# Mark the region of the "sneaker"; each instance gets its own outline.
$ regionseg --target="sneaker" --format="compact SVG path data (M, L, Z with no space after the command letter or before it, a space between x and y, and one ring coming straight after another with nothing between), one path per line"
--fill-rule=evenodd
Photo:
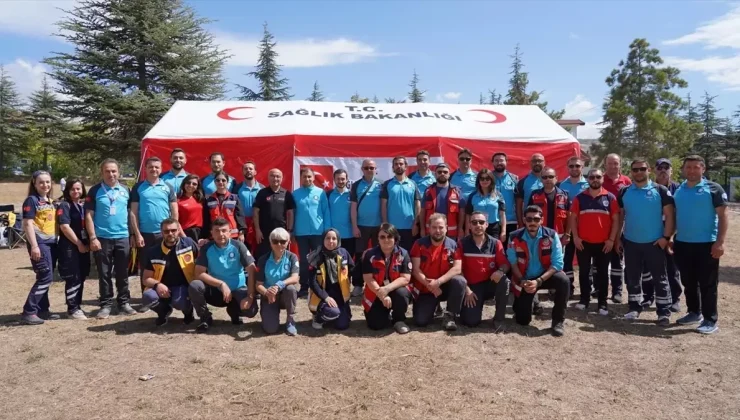
M623 302L623 298L621 293L614 293L611 299L613 303L618 304L622 304Z
M314 320L313 319L311 326L312 324L312 328L316 330L322 330L323 328L323 324L318 322Z
M145 313L151 310L151 305L142 305L137 309L138 313Z
M543 306L538 304L533 306L532 314L536 316L541 316L544 312L544 310Z
M666 327L670 325L670 316L666 315L663 315L658 317L657 324L659 326Z
M194 323L195 318L192 309L190 312L184 313L184 317L183 321L185 325L190 325L193 321Z
M669 308L669 310L673 313L680 313L681 311L681 307L680 302L674 302Z
M292 336L296 336L297 334L297 329L294 321L291 320L286 323L286 331L287 335Z
M640 305L644 308L646 309L650 307L654 304L654 299L650 298L652 299L645 299L642 301Z
M361 286L354 286L351 292L351 297L357 297L362 295L363 293L363 287Z
M106 319L110 316L111 310L111 308L109 307L102 307L98 312L96 316L97 319Z
M624 315L624 319L629 320L635 320L639 318L640 316L640 312L636 311L630 311Z
M201 319L201 323L196 327L196 333L207 333L212 325L213 321L212 317L209 317L205 319Z
M587 310L588 306L585 304L581 303L577 303L574 307L578 310L583 311Z
M129 303L125 303L125 304L119 306L119 313L121 313L127 315L133 315L137 314L137 311L133 309Z
M454 314L447 312L445 312L443 320L443 327L445 331L456 331L457 327Z
M76 310L70 314L68 314L68 318L72 319L81 320L86 320L88 319L85 313L80 309Z
M26 315L28 314L23 314L21 318L21 323L27 325L40 325L44 323L45 321L37 315L36 314Z
M297 296L299 298L304 298L308 296L308 289L306 288L302 288L298 291Z
M442 317L444 314L444 312L441 306L442 305L438 303L435 310L434 317L437 318Z
M394 324L394 328L397 333L400 334L406 334L411 331L410 330L408 326L403 321L399 321Z
M688 325L698 323L703 323L704 319L702 315L703 314L692 313L694 312L689 312L684 316L680 318L676 321L677 324L682 325Z
M564 334L564 326L563 322L559 322L557 323L553 323L552 328L551 326L552 334L553 336L558 337L562 337Z
M705 335L713 334L719 331L719 327L713 322L706 320L704 320L701 324L696 330L698 332Z
M599 315L603 316L607 316L609 315L609 311L608 311L607 307L599 307L598 311Z
M36 315L40 318L47 321L54 320L58 320L61 318L58 314L54 314L48 311L44 311L46 312L40 312Z

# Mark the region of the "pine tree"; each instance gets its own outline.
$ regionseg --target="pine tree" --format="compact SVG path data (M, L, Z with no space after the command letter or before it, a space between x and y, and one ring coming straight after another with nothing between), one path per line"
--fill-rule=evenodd
M509 87L504 104L511 105L537 105L553 119L561 119L565 112L564 109L559 111L551 111L547 109L548 101L540 101L541 92L534 91L530 93L527 90L529 81L528 78L528 73L523 71L524 65L522 59L519 44L516 44L514 55L510 56L512 60L509 83ZM491 100L494 99L492 94Z
M618 68L613 70L605 80L610 89L609 93L603 104L604 113L602 122L605 126L597 143L591 147L602 161L608 153L619 153L626 161L631 157L642 156L654 161L657 157L665 157L666 151L675 156L683 156L691 147L695 133L695 127L688 123L679 115L679 111L685 107L680 97L670 90L677 88L685 88L688 84L679 77L679 70L672 67L661 67L663 61L657 49L651 48L649 43L644 39L635 39L629 46L630 50L627 59L619 62Z
M409 101L413 103L419 103L424 101L424 95L427 91L422 91L418 88L419 80L418 75L414 69L413 76L408 86L412 89L408 94Z
M32 94L29 99L28 122L28 139L27 146L37 146L42 154L41 165L45 170L49 170L49 154L67 142L73 139L72 126L63 115L60 103L53 91L46 77L43 77L41 88Z
M693 147L693 152L703 157L708 171L713 171L717 168L724 139L723 134L719 130L721 125L727 127L727 123L718 118L717 114L722 109L717 109L714 103L717 96L710 96L709 93L705 92L701 102L696 106L698 117L698 122L702 127L701 135L696 140Z
M368 98L364 97L361 97L358 92L354 92L356 93L350 98L350 102L355 103L367 103L369 102Z
M481 91L479 98L479 104L481 105L485 104L483 93Z
M406 99L399 100L391 97L387 97L389 98L385 98L384 102L387 103L393 104L394 103L405 103L407 102Z
M260 43L259 51L260 49L259 58L255 70L246 75L257 79L259 90L257 92L245 86L237 85L242 92L241 100L258 101L286 101L291 99L293 95L289 95L288 78L281 78L281 66L277 64L278 53L274 50L277 44L274 40L274 36L268 30L267 23L263 23L263 37Z
M58 25L61 38L75 47L68 52L55 52L44 62L52 67L51 75L59 84L58 92L66 95L63 104L66 115L82 124L88 132L77 141L67 142L65 147L72 152L92 151L101 158L114 156L138 161L140 153L140 141L154 124L176 100L213 100L223 97L225 83L221 72L228 56L215 45L213 36L202 28L211 21L197 16L193 9L184 5L182 0L81 0L75 8L69 11Z
M0 172L4 172L9 163L9 158L17 154L22 144L24 133L24 125L25 121L19 94L17 92L15 83L6 72L4 66L0 65Z
M496 89L490 90L489 88L489 97L488 104L491 105L500 105L502 101L502 95L496 93Z
M374 96L371 102L376 104L380 102L377 96L378 95L374 95Z
M684 108L686 112L684 116L684 120L688 123L692 125L698 123L699 117L697 111L697 107L692 102L691 93L688 93L686 97Z
M310 97L306 99L309 101L320 102L321 102L325 100L323 93L319 90L319 86L317 81L316 81L313 86L313 90Z

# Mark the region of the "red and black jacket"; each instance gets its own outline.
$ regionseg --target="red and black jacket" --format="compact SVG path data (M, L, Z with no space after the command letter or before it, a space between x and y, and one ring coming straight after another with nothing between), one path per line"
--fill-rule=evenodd
M565 233L569 208L569 201L568 194L560 188L555 187L554 224L553 226L545 226L552 229L553 229L559 234ZM542 188L532 192L528 205L536 205L542 209L543 226L547 224L548 218L548 213L549 205L544 188Z
M526 227L513 232L510 237L510 247L514 249L517 259L517 265L520 273L525 276L530 259L529 248L523 236L528 234ZM558 240L559 242L559 237L556 231L552 229L542 226L542 237L538 239L539 261L546 271L552 264L551 258L552 254L553 241ZM511 289L515 296L519 296L522 289L521 284L522 279L512 275L511 284Z
M447 227L448 231L447 236L456 238L458 233L458 220L461 210L460 205L461 191L456 187L449 184L448 191L446 198L447 200ZM426 220L425 221L426 229L429 229L429 219L435 212L437 201L437 185L433 184L426 189L423 200Z
M203 238L211 239L211 225L214 220L219 217L226 219L229 223L231 238L237 238L240 231L245 231L246 229L244 214L240 200L236 195L231 193L221 194L217 192L206 198L203 208L203 229L201 234Z
M478 284L490 280L492 274L501 267L508 267L509 263L506 257L505 251L500 240L488 235L480 248L476 244L472 235L468 235L459 241L458 246L462 251L462 274L467 281L468 285Z
M363 274L372 274L374 279L381 287L391 283L397 279L403 274L410 274L412 269L412 264L408 252L399 246L395 247L390 257L388 266L386 263L386 258L379 245L366 251L363 256L362 269ZM366 312L369 311L376 298L375 293L368 287L364 287L363 306ZM410 290L410 286L405 286Z

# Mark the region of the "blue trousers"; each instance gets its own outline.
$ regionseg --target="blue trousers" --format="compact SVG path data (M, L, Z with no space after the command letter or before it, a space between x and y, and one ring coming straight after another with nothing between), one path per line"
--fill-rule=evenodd
M90 260L90 253L80 253L76 245L63 238L58 242L58 251L59 257L58 266L58 270L61 277L65 282L65 293L68 313L71 314L80 308L83 296L84 284L85 280L89 274L91 265Z
M143 293L142 298L143 304L152 308L159 316L165 316L169 311L172 308L179 310L186 314L192 313L193 307L190 301L188 287L187 285L177 286L169 287L170 293L170 298L160 298L154 289L148 289Z
M300 290L308 290L308 265L307 257L310 252L321 247L323 239L321 235L307 235L303 236L296 236L296 239L299 250L300 266Z
M33 315L42 312L48 312L50 308L50 304L48 296L48 290L53 281L53 263L57 249L57 244L50 244L38 243L39 250L41 255L38 261L31 260L33 270L36 275L36 280L29 293L23 308L24 315ZM30 254L30 245L28 245L29 256Z

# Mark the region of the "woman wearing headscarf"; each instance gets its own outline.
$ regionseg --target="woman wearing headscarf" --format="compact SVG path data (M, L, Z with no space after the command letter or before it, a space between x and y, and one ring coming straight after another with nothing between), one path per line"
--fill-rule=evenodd
M325 322L333 322L336 330L344 330L349 327L351 318L350 300L351 282L350 274L354 268L354 263L348 251L341 247L341 236L337 229L331 228L323 234L322 247L308 254L309 308L314 314L312 325L314 329L322 329Z

